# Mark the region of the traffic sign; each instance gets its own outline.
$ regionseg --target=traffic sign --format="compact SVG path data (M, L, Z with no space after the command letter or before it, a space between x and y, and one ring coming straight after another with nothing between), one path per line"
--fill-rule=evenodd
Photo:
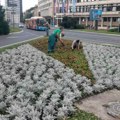
M102 14L102 10L96 9L91 9L90 12L90 20L100 20L100 18Z

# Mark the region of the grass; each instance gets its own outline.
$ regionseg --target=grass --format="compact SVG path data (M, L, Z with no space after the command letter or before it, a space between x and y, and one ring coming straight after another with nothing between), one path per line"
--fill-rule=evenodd
M67 120L101 120L93 114L91 113L87 113L83 111L79 110L81 111L78 111L72 116L71 117L66 119Z
M120 32L112 32L105 30L97 30L99 31L86 29L82 29L79 31L91 32L102 33L109 34L113 34L120 35Z
M17 32L21 31L21 29L16 27L13 28L11 25L10 29L10 33Z
M41 40L37 40L30 42L30 44L40 50L49 55L65 64L67 66L73 69L74 69L74 70L76 74L80 74L87 77L88 78L92 80L93 83L95 81L92 73L89 68L88 63L83 52L83 49L77 50L72 51L71 48L72 41L68 40L64 40L65 46L66 47L62 47L62 46L58 41L56 51L54 53L48 54L47 51L48 42L47 39L49 38L45 37L47 38L42 38Z

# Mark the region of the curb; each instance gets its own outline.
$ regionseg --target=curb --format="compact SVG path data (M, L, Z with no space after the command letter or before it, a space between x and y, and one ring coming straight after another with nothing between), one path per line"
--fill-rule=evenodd
M82 42L85 44L93 44L105 46L118 47L120 48L120 44L116 45L117 44L111 44L113 43L109 44L105 43L101 43L89 42Z
M15 32L9 33L11 36L11 34L15 34L22 33L24 31L22 30L18 32Z
M27 42L37 39L44 37L45 36L41 36L39 37L38 37L26 40L19 42L7 45L0 47L0 50L2 48L9 47L13 45L15 45Z

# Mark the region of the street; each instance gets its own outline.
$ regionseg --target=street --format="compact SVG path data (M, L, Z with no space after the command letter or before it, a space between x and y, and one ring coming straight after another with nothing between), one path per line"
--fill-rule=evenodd
M120 45L120 36L118 35L109 35L97 33L81 32L81 31L65 30L64 29L65 35L65 37L63 38L72 40L79 39L83 42L92 43L98 43L107 44ZM15 43L20 42L31 39L36 38L43 36L47 35L46 34L46 32L44 31L37 31L26 29L24 27L23 32L18 33L16 34L12 34L4 36L0 36L0 47ZM51 32L50 33L54 30L53 29L49 31Z

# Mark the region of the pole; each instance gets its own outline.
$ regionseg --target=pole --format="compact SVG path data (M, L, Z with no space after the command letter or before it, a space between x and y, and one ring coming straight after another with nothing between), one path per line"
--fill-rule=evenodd
M13 30L14 28L14 5L13 7Z
M95 20L95 30L98 30L98 20Z
M13 30L14 28L14 14L15 10L13 9L15 9L15 5L14 0L12 0L12 8L13 20Z
M55 22L54 18L54 14L53 17L53 28L54 26L54 20Z
M120 18L118 18L118 32L120 32Z
M120 24L119 22L118 32L120 32Z

